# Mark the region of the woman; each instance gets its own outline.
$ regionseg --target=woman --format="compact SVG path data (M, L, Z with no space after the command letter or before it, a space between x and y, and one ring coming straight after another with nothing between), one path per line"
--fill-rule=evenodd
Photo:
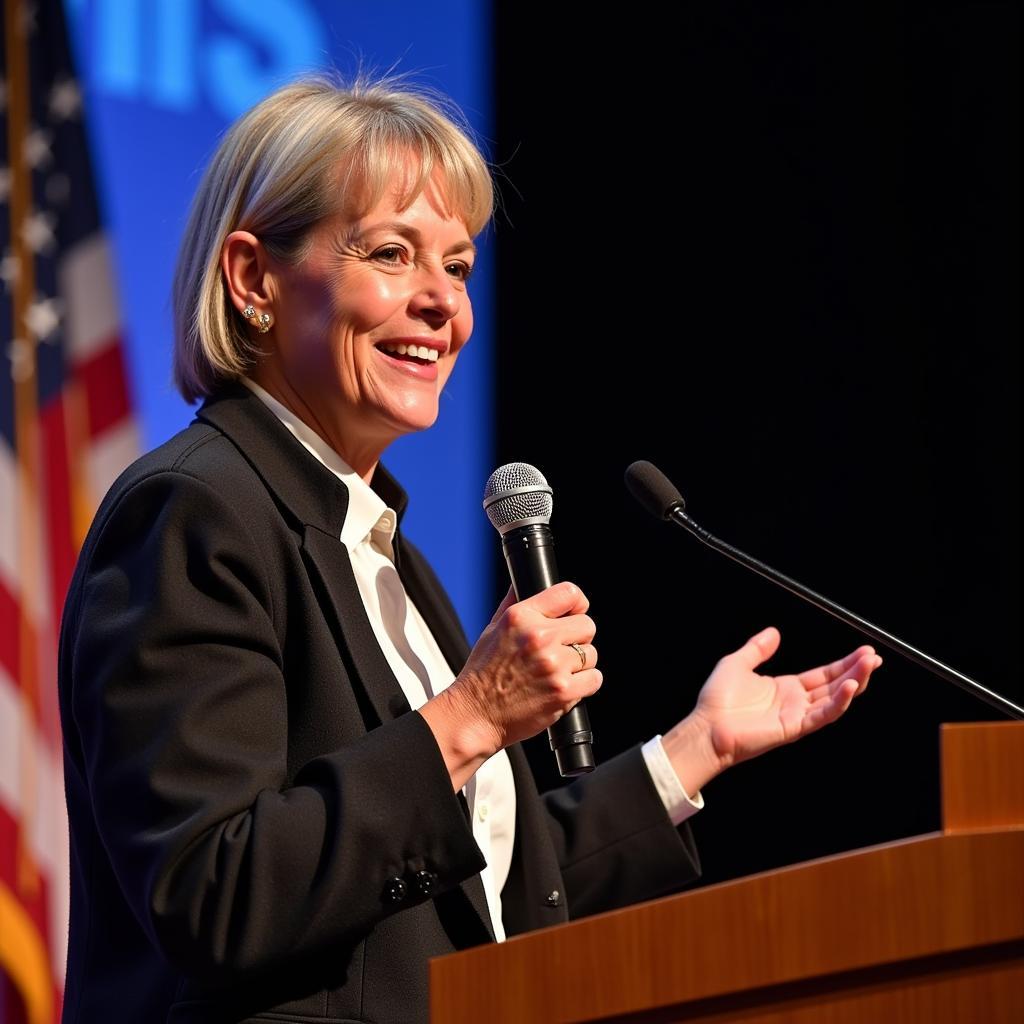
M183 241L175 285L175 379L186 401L204 400L192 425L124 471L103 501L82 551L65 609L60 652L61 705L72 850L72 911L64 1021L425 1021L428 957L677 890L700 873L687 817L701 806L700 788L723 768L837 719L881 660L866 646L830 666L775 679L754 672L780 642L771 628L719 662L691 714L662 736L617 756L564 789L539 797L519 745L602 685L587 597L569 582L517 603L511 588L472 650L447 595L422 554L398 529L408 498L379 459L392 440L435 422L439 395L474 327L468 286L476 237L492 213L489 170L464 128L426 95L360 77L348 88L317 77L282 88L233 125L201 182Z

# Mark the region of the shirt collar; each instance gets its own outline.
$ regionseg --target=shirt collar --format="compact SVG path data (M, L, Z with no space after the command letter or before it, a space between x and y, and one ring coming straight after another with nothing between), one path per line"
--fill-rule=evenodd
M289 409L250 378L244 376L240 379L270 408L302 445L343 482L349 493L349 505L342 527L340 539L350 551L375 531L388 554L392 554L392 546L398 518L397 514L330 445Z

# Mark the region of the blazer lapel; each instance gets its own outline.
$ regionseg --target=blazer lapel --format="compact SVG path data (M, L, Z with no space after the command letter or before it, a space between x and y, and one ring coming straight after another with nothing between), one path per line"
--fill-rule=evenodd
M302 540L302 555L320 597L322 608L349 669L354 685L364 687L364 712L373 711L367 727L391 720L409 706L382 652L365 611L348 552L339 538L348 508L349 491L335 474L314 457L291 433L262 400L239 380L230 384L197 411L197 418L218 428L241 452L264 482Z
M365 610L352 567L348 551L337 536L331 536L315 527L306 525L301 551L311 577L318 586L322 608L338 641L338 647L344 658L353 662L347 666L352 681L362 685L378 723L386 723L411 708L381 648Z
M403 550L400 575L404 586L429 628L453 673L458 675L467 660L470 650L461 625L443 592L439 588L418 551L406 542L403 548L400 538L397 546ZM489 940L496 941L481 876L477 874L461 883L461 889L476 912ZM463 791L457 794L468 823L472 829L472 816Z
M403 546L404 558L400 576L407 593L413 601L433 635L453 674L457 676L462 671L471 649L465 639L461 624L455 615L446 608L443 596L427 576L419 560L404 542Z
M357 692L361 697L368 728L388 722L412 709L379 644L363 604L349 554L340 537L348 505L348 489L293 436L261 399L241 382L233 382L199 408L195 417L216 427L236 445L273 494L301 537L301 553ZM396 532L395 568L455 675L460 672L470 652L461 626L444 593L411 545L404 548L400 532ZM495 941L481 876L476 874L459 886L483 929L474 941ZM409 499L405 490L380 462L370 485L395 511L400 525ZM471 827L468 805L461 791L458 796Z
M344 640L338 647L343 653L350 652L356 664L349 669L353 678L360 680L381 724L411 710L409 703L381 649L365 611L347 550L340 540L312 527L307 527L303 547L303 554L312 575L319 582L333 630ZM456 675L465 661L465 654L459 662L459 640L453 638L450 628L445 628L445 618L439 609L437 600L431 600L426 584L421 575L408 567L412 559L406 558L402 577L407 586L411 583L410 593ZM481 875L477 874L460 883L460 888L478 917L484 933L477 941L496 941ZM465 795L460 790L457 795L471 829L473 823Z

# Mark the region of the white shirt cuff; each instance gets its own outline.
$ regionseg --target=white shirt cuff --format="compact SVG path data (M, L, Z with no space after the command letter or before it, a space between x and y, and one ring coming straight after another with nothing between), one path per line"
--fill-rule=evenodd
M673 824L677 826L704 807L704 801L699 791L695 798L691 799L680 782L664 749L661 740L661 733L648 740L642 747L642 752L653 781Z

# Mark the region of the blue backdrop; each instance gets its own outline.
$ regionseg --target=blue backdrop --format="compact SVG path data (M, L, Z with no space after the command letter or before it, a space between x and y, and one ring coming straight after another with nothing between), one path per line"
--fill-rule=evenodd
M387 3L316 0L64 0L82 85L104 217L113 237L131 376L147 449L156 446L190 421L193 411L174 390L170 376L170 288L174 262L191 195L225 125L273 89L303 70L331 67L350 73L358 64L378 70L414 71L418 80L444 91L462 107L486 148L492 138L488 71L490 4L468 0L393 0ZM472 642L491 616L490 548L497 540L481 508L483 486L492 466L492 261L489 228L477 242L481 250L471 286L475 317L474 335L443 395L440 416L431 430L398 441L383 457L411 494L404 530L423 548L451 593Z

